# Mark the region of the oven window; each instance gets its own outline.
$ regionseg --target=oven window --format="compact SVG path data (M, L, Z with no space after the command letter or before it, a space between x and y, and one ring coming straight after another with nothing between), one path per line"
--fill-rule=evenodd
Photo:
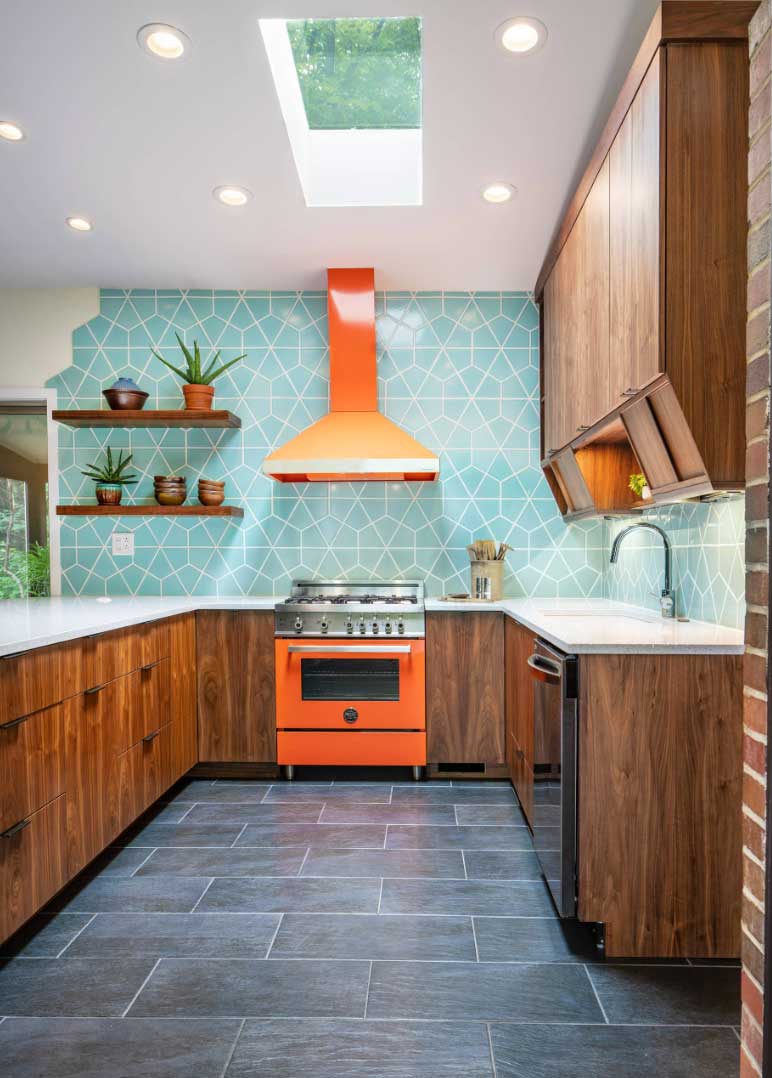
M323 659L304 658L301 662L302 699L309 701L399 701L399 659L358 659L353 658Z

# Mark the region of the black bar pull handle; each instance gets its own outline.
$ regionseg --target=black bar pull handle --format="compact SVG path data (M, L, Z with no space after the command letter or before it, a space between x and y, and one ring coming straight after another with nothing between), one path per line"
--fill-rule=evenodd
M30 819L22 819L11 827L0 833L0 838L9 839L20 833L22 831L31 823Z

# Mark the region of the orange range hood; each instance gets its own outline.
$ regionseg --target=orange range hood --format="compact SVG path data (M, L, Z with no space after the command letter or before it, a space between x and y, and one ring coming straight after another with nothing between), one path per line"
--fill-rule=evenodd
M263 461L263 473L281 482L384 481L434 481L439 475L439 458L378 411L377 400L374 283L374 270L370 268L328 270L328 308L330 363L330 412L270 455Z

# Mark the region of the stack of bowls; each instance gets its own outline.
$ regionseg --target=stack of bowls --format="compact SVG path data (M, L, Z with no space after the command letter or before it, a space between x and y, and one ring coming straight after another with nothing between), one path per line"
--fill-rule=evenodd
M198 482L198 498L200 503L205 506L218 506L224 501L225 493L224 495L225 482L212 480L201 478Z
M166 506L181 506L187 497L186 482L184 477L176 476L154 476L154 492L155 498L159 505Z

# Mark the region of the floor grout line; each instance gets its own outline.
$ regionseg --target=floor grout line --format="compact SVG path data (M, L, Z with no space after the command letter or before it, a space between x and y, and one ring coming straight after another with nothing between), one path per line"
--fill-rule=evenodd
M472 915L470 918L473 936L474 948L475 948L476 962L480 964L480 959L477 939L476 934L475 921L475 917Z
M198 909L199 904L210 888L215 881L216 877L211 877L208 882L198 899L197 899L189 913L193 913Z
M129 1004L120 1016L122 1018L126 1017L142 991L148 983L157 968L163 959L159 958L156 961L148 974L133 997Z
M177 824L182 823L198 804L201 804L198 802L194 802L196 803L191 804L184 814L178 820L174 821L158 821L161 822L173 822Z
M128 878L134 878L141 868L147 863L157 850L159 848L153 848L150 852L134 870Z
M644 1023L611 1023L607 1025L601 1022L573 1022L545 1021L533 1023L519 1019L499 1017L490 1020L468 1017L460 1020L477 1025L485 1025L489 1020L498 1025L503 1024L515 1027L535 1024L553 1027L587 1028L663 1029L678 1029L731 1030L736 1033L736 1029L732 1024ZM205 1020L212 1021L300 1021L308 1020L308 1015L277 1015L253 1014L246 1017L242 1014L230 1015L215 1014L190 1016L126 1016L120 1020L127 1022L168 1021L179 1022L183 1021L200 1022ZM455 1022L454 1018L419 1018L411 1016L390 1018L368 1017L367 1023L398 1024L408 1022L419 1024L446 1024ZM66 1019L98 1021L118 1020L116 1016L108 1017L104 1015L66 1015ZM366 1021L362 1017L348 1015L332 1017L331 1021L341 1020L359 1022ZM25 1014L9 1014L0 1019L50 1017Z
M327 807L327 802L323 802L319 815L316 821L315 820L316 824L320 824L322 821L322 817Z
M384 881L383 876L380 881L380 887L377 909L376 911L379 915L381 911L381 905L383 893Z
M490 1023L486 1023L486 1026L490 1057L493 1078L496 1078L496 1070L495 1059L492 1042L491 1026Z
M247 1019L243 1017L232 1047L225 1061L223 1069L219 1078L227 1078L227 1073L229 1069L245 1026Z
M267 951L265 957L266 961L269 957L272 949L286 914L282 912L277 923L276 928L272 937Z
M288 877L291 878L300 878L304 867L311 851L311 846L307 847L307 848L302 861L299 867L295 877ZM248 878L283 878L281 877L245 877ZM311 878L320 878L318 877L308 877ZM336 878L334 877L326 877L329 878Z
M231 849L235 847L239 839L244 833L248 826L248 823L245 823L241 828L241 829L234 839L230 847Z
M367 1019L367 1011L369 1003L370 988L371 984L373 967L373 961L370 961L369 966L368 981L367 985L365 1005L363 1017L363 1020Z
M585 964L583 967L587 976L606 1024L610 1024L606 1011L602 1003L594 982L590 974L588 966Z
M469 879L464 850L463 849L459 852L461 853L462 863L464 870L464 879L467 880ZM490 882L501 882L499 881L487 881ZM480 882L486 882L484 881L477 881Z
M273 784L270 784L265 792L263 797L258 803L262 804L265 803L270 794L270 793L273 788Z
M59 960L65 952L70 946L93 921L97 915L97 913L93 913L89 919L58 953L55 957Z

